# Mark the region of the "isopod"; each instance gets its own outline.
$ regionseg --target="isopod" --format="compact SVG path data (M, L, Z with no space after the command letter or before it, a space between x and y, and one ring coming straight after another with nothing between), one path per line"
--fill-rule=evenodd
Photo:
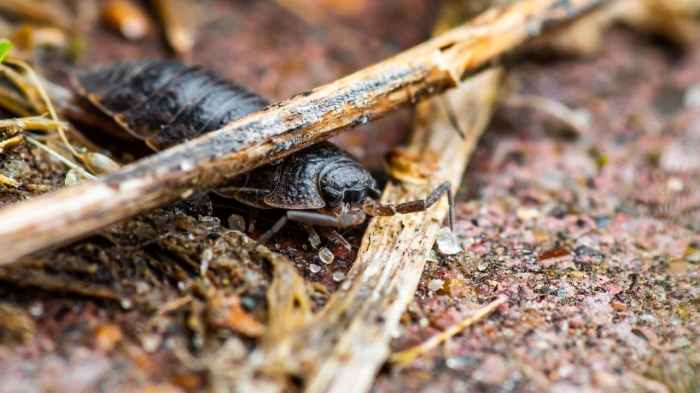
M159 150L220 128L228 123L267 106L268 102L258 95L203 68L166 60L144 60L124 62L79 73L74 79L76 90L102 112L110 116L129 134L143 140L154 150ZM450 209L448 220L451 229L453 224L452 194L449 182L439 185L426 198L398 204L383 204L378 201L380 194L376 180L355 158L330 142L322 142L237 177L216 192L258 209L283 209L286 213L258 240L265 243L289 221L318 226L344 228L359 225L369 216L386 216L422 211L430 207L443 196L447 195Z

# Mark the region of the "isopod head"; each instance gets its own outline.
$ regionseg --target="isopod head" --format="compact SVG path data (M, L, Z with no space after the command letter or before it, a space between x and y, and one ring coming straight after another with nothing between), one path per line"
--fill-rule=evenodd
M380 194L377 187L376 181L370 173L356 161L347 160L343 160L332 164L324 168L319 175L319 187L324 199L329 206L336 206L342 203L353 205L359 205L369 196L377 198Z

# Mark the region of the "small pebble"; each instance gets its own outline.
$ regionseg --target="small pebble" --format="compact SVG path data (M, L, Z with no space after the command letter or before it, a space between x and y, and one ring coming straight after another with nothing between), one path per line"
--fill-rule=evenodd
M685 337L679 337L672 341L671 346L672 349L681 349L687 347L691 345L690 341Z
M161 337L157 335L153 334L148 334L141 337L141 342L144 350L149 353L155 352L160 346L162 341Z
M328 248L324 247L320 248L322 249L319 249L318 255L320 259L324 264L328 265L334 262L334 255Z
M691 253L685 258L690 262L693 263L700 263L700 251L695 251Z
M317 273L321 271L321 266L312 263L308 266L308 270L312 273Z
M137 281L135 284L136 292L139 294L143 294L149 291L150 290L150 286L147 282L141 281Z
M539 217L540 213L538 209L532 208L518 208L516 214L521 220L528 220L533 219Z
M308 240L312 248L316 249L321 245L321 241L320 237L317 232L313 231L310 231ZM326 248L323 249L327 250Z
M37 318L43 315L44 309L42 304L37 302L37 303L32 304L29 309L29 312L32 317Z
M682 180L676 177L673 177L667 180L667 188L672 192L679 192L683 191L684 187L684 184Z
M556 292L556 296L561 300L565 300L567 296L567 289L564 287L560 287Z
M611 217L609 216L594 216L594 221L596 225L599 229L607 227L610 223L611 221Z
M74 169L70 169L66 174L64 180L64 185L67 187L73 186L83 182L84 180L83 176L82 176L78 170Z
M118 325L114 324L102 324L97 327L95 334L95 344L98 349L105 352L109 352L113 350L119 341L121 341L124 335Z
M344 273L340 271L337 271L332 274L332 279L336 282L340 282L344 280L345 279L345 275Z
M248 311L252 310L256 307L257 303L252 297L247 296L243 296L240 301L242 306Z
M246 223L244 218L240 215L236 214L232 214L228 217L227 222L229 230L230 229L239 231L244 232L246 227Z
M431 249L427 258L426 259L427 262L430 263L435 263L439 262L439 259L437 254L435 251Z
M686 91L684 97L684 106L691 108L696 107L700 107L700 84L696 84L689 87Z
M207 273L209 266L210 263L213 258L213 253L212 249L208 248L202 252L200 259L201 260L200 267L200 275L203 276Z
M115 172L120 169L120 165L113 160L109 157L100 153L88 152L83 157L84 162L90 170L94 173L99 175L111 173Z
M193 189L189 189L187 190L186 190L180 194L181 199L186 199L193 195L194 194L194 190Z
M132 301L129 299L121 299L120 302L121 307L126 310L130 309L133 305Z
M199 222L207 229L212 230L216 229L221 226L221 222L220 222L219 218L210 216L199 216Z
M456 237L448 227L444 227L439 230L437 237L436 243L438 252L444 255L455 255L461 252L462 250L457 241Z
M446 359L446 365L448 368L461 370L474 364L475 360L467 356L453 356Z
M444 284L444 280L438 279L432 279L428 284L428 289L431 291L437 291L443 288Z
M198 349L203 347L204 345L204 337L201 335L198 334L193 337L192 341L191 341L193 346Z
M592 116L591 112L583 108L573 109L574 118L577 124L583 128L589 128L592 123Z

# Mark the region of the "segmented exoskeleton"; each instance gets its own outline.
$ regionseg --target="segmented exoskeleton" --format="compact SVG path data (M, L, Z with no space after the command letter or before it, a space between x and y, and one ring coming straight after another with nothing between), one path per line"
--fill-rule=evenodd
M134 137L144 140L153 150L159 150L220 128L228 123L265 107L268 101L232 82L223 79L199 67L188 66L175 61L145 60L120 63L79 73L74 80L77 91ZM425 199L394 205L386 205L376 202L380 195L375 179L355 158L329 142L322 142L290 155L274 164L266 165L238 177L217 192L259 209L286 209L286 214L259 240L266 241L289 220L315 225L343 228L361 224L367 216L384 216L425 210L447 193L450 204L449 224L453 226L452 199L449 183L441 184Z

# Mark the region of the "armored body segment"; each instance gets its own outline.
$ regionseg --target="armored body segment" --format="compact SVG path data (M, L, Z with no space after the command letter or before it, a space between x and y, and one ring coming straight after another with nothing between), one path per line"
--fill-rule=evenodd
M278 177L286 180L276 183L271 193L264 198L266 205L286 209L317 209L325 207L326 203L319 189L319 177L322 170L333 161L345 158L345 154L333 145L327 142L323 142L306 149L300 154L290 156L278 166Z
M99 68L78 74L74 82L79 92L106 114L114 118L116 122L132 135L146 141L152 148L159 150L219 128L227 122L258 110L269 104L264 99L229 81L224 80L202 68L186 66L179 62L163 60L155 61L144 60L120 63L107 67ZM167 127L168 132L160 132Z
M150 97L141 105L132 108L121 115L128 128L138 135L148 135L149 143L154 135L161 135L161 130L169 126L181 111L188 109L190 105L198 103L201 97L206 94L213 85L212 77L198 69L192 68L176 77ZM179 138L179 143L199 135L202 131L194 129L188 124L180 123L186 127L181 128L192 132ZM153 148L160 149L169 147L166 145L157 145Z
M150 97L179 75L185 71L187 67L179 63L171 62L158 62L137 61L121 63L109 67L81 73L77 75L75 82L77 89L81 93L108 115L121 118L123 113L146 102ZM126 127L126 123L121 125Z

